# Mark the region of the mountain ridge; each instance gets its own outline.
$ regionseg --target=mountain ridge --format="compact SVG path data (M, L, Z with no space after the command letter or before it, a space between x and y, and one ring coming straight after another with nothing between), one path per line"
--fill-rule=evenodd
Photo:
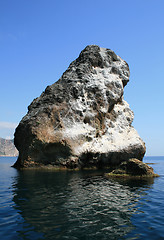
M14 142L13 138L12 140L5 139L0 137L0 156L18 156L18 152L15 146L14 147Z

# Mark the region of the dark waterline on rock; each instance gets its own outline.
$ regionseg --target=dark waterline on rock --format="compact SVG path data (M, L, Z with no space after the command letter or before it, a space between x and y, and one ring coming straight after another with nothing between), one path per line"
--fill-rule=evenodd
M104 171L53 172L32 170L28 171L18 171L10 166L15 162L16 158L0 157L0 196L1 194L0 203L0 239L70 239L140 239L162 239L164 235L164 218L163 214L164 210L163 200L164 168L164 157L149 157L145 158L145 162L154 163L153 168L160 176L159 178L146 180L119 180L107 179L103 176Z

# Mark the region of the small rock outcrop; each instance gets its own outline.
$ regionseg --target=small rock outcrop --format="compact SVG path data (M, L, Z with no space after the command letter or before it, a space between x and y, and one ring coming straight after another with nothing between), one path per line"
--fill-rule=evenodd
M0 156L18 156L18 152L14 145L14 140L12 139L13 140L9 140L2 138L0 138Z
M154 172L153 168L148 165L137 159L128 159L130 160L121 163L117 168L110 172L111 173L106 174L107 177L115 177L113 178L121 177L130 178L128 177L135 178L154 177L158 177L159 175L154 173Z
M40 97L34 99L28 108L28 112L23 118L16 129L14 142L19 152L19 156L17 161L14 166L18 168L24 167L45 166L49 166L69 168L99 167L103 167L120 164L123 161L133 158L142 159L145 153L145 145L132 125L134 115L128 104L123 98L124 88L129 80L129 65L111 50L94 45L90 45L84 49L76 60L72 62L66 71L58 81L47 87Z

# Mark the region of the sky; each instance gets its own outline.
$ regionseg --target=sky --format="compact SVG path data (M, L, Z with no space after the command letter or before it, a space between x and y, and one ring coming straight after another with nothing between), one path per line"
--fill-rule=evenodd
M27 112L27 108L34 98L38 97L47 86L57 81L68 67L71 62L77 58L79 54L87 45L94 44L111 49L129 64L131 74L129 84L125 87L124 98L129 104L135 115L133 125L146 144L147 150L146 155L164 155L164 78L163 74L164 68L164 0L158 0L78 0L0 0L0 137L7 138L13 138L14 130L22 118Z

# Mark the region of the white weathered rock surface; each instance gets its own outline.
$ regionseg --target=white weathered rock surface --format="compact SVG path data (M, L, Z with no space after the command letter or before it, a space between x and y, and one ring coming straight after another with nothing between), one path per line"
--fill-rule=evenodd
M72 62L67 70L57 82L50 86L48 86L41 96L34 100L28 108L28 113L21 121L15 132L15 144L19 152L19 157L15 165L17 167L39 166L48 164L56 166L73 167L85 167L96 166L100 167L112 165L116 165L123 161L133 158L143 159L145 151L145 145L132 125L134 115L127 102L123 100L124 87L129 80L129 68L127 63L109 49L101 48L95 45L85 47L76 60Z

